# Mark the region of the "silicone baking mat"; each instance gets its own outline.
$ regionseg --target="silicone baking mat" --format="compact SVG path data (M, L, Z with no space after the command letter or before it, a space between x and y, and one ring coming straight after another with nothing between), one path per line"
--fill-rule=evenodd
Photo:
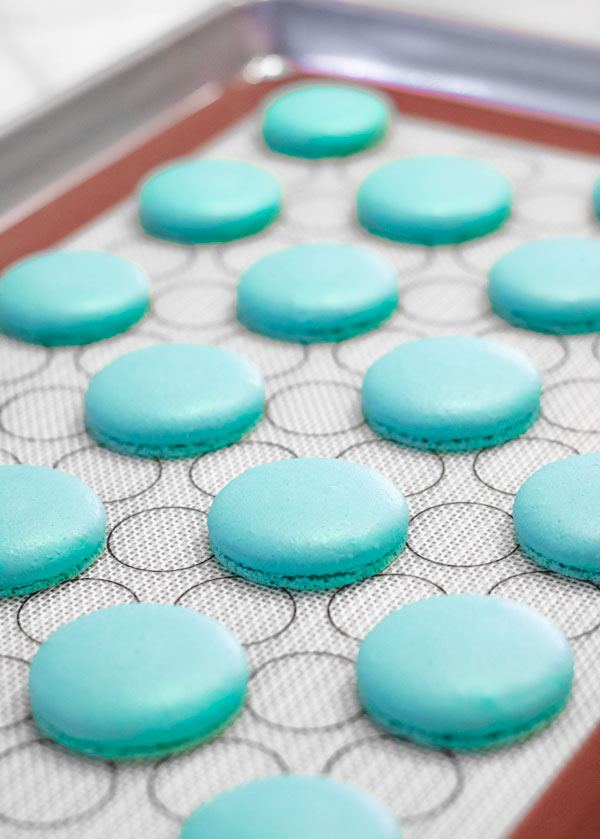
M137 227L134 196L64 242L64 247L108 249L136 260L151 275L153 312L129 334L83 348L44 349L0 338L0 463L22 462L60 467L86 480L106 503L110 533L106 553L85 574L52 590L0 603L0 835L5 839L41 836L62 839L176 839L181 821L195 806L226 788L261 775L286 771L327 773L369 789L391 807L409 839L503 839L598 721L600 681L600 587L542 572L515 550L511 514L514 493L527 476L548 461L598 448L600 429L600 344L597 336L553 337L512 329L490 314L485 293L486 270L496 257L520 242L549 235L599 235L591 210L591 188L600 167L593 159L400 116L394 120L389 141L376 150L341 162L310 163L274 156L260 146L257 117L253 116L202 148L200 155L229 156L262 164L281 177L287 195L283 218L262 235L225 246L180 247L148 239ZM29 718L26 696L28 661L51 631L67 621L100 607L137 600L176 603L205 612L229 626L246 646L251 668L249 697L243 716L219 739L186 755L137 764L92 761L62 750L42 739ZM573 700L561 718L538 737L501 751L469 756L419 749L376 730L360 711L355 696L353 664L361 637L385 614L415 600L447 592L488 592L527 602L552 618L571 639L577 659ZM377 468L397 482L407 496L412 516L407 550L381 575L333 592L305 593L263 589L226 574L213 560L207 542L206 515L215 493L238 473L261 462L297 456L341 457ZM368 365L389 348L423 335L465 333L491 336L526 351L539 367L544 377L543 416L525 436L498 448L456 456L408 450L376 438L361 421L360 380ZM129 459L96 447L82 429L82 396L90 376L119 354L161 341L211 342L240 352L257 364L268 382L266 418L244 442L200 458L171 462ZM254 259L285 245L314 239L362 243L384 254L399 271L401 310L379 330L343 343L305 347L275 342L249 334L235 322L235 279ZM493 162L513 180L516 194L514 218L497 234L459 247L430 249L389 243L361 232L352 215L356 186L376 165L396 156L424 152L465 153Z

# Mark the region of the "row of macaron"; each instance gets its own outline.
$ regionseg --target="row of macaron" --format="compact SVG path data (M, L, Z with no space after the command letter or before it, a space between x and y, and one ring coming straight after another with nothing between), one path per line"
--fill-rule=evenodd
M259 259L242 274L236 289L238 321L252 332L274 339L305 344L343 341L376 328L392 316L399 306L398 278L394 267L378 253L366 247L348 244L315 242L284 247ZM145 272L138 265L116 254L99 251L67 250L33 256L10 269L0 282L0 331L18 340L50 346L83 345L121 334L139 322L150 309L150 286ZM585 238L550 238L522 244L498 258L488 273L488 294L492 311L514 326L547 333L572 334L597 331L600 327L600 295L597 278L600 274L600 240Z
M512 214L513 192L509 180L496 168L483 161L458 155L414 155L380 165L365 179L358 191L356 205L358 220L369 232L397 241L429 245L455 244L490 233L502 225ZM138 210L142 228L155 237L190 244L228 241L260 231L279 217L284 196L276 179L266 171L230 160L207 159L173 166L156 173L142 186ZM393 106L368 90L336 85L309 85L289 90L264 107L262 118L262 137L268 149L281 154L304 159L341 158L372 148L385 138L390 124L389 111ZM600 179L592 192L596 213L600 215Z
M394 310L394 284L383 261L339 248L312 246L289 249L267 256L245 274L238 290L238 317L248 328L271 337L302 342L340 340L376 326ZM510 182L499 170L483 161L458 155L412 155L380 165L362 183L355 198L358 223L373 234L404 243L426 245L453 245L497 231L512 213L513 193ZM227 241L258 232L280 216L283 193L270 173L235 161L207 159L170 167L155 174L141 188L138 212L142 228L153 237L190 244ZM515 325L542 332L573 334L598 330L600 323L600 300L596 280L600 266L600 243L593 239L558 239L524 243L497 261L489 276L489 295L493 312ZM382 141L389 129L391 104L367 90L337 85L314 85L298 87L276 97L262 112L262 138L269 149L280 154L309 159L343 157L365 151ZM591 191L596 214L600 218L600 178Z
M364 248L333 243L309 243L270 253L243 274L237 290L238 318L248 329L274 338L305 343L342 340L377 327L398 308L398 287L394 269L380 255ZM22 340L50 345L86 344L123 332L141 319L150 306L148 283L141 268L112 254L70 251L37 256L12 268L0 283L0 330ZM486 162L453 155L420 155L389 162L369 175L357 193L358 220L371 232L398 241L431 245L456 243L492 232L511 214L512 190L506 177ZM229 241L256 233L280 215L283 194L276 178L261 168L238 160L206 159L169 167L152 176L141 188L138 212L143 229L151 235L188 244ZM600 300L596 279L600 266L600 242L590 238L556 238L524 243L501 257L490 270L488 288L492 310L510 323L537 331L570 334L594 331L600 326ZM389 122L388 106L371 92L343 86L321 85L298 88L281 95L264 110L262 133L267 146L277 152L309 158L346 155L364 150L385 137ZM600 214L600 179L593 193Z
M250 675L244 648L226 627L201 613L180 606L140 603L106 607L78 618L54 631L31 660L29 694L34 721L43 733L64 747L101 759L123 760L146 759L190 750L220 735L238 719L245 706ZM408 605L382 619L358 649L354 673L358 702L376 728L427 747L469 751L498 747L524 739L548 726L568 705L573 683L573 651L563 634L540 612L511 600L487 595L439 595ZM249 839L272 835L292 839L309 836L391 839L402 835L391 813L367 793L328 778L284 775L227 791L194 811L184 823L181 836L187 839L208 836Z
M519 350L492 339L470 336L453 335L418 339L402 344L381 356L366 370L362 385L362 410L365 421L377 435L414 448L442 451L463 451L500 444L525 432L539 418L542 388L541 376L532 361ZM238 441L261 421L265 410L266 392L264 379L254 364L236 352L218 346L189 343L163 343L125 353L92 376L82 401L86 431L100 444L119 453L139 457L181 458L213 451Z
M401 555L408 536L410 512L401 489L378 470L343 459L310 457L264 463L241 473L221 489L210 506L207 522L212 554L224 568L254 583L294 589L328 589L349 584L381 572ZM106 514L99 497L85 482L62 470L20 464L0 467L0 596L19 596L52 586L85 571L102 553L106 542ZM600 579L600 526L596 515L600 499L600 453L571 456L545 465L526 479L516 494L513 511L516 542L527 556L543 567L566 576L590 580Z

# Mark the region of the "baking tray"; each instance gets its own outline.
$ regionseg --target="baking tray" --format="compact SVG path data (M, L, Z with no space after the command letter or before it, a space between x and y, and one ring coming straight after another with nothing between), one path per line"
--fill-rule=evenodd
M87 347L49 350L0 339L0 461L55 465L88 480L106 503L110 533L107 553L80 578L49 591L0 603L0 835L9 839L30 836L176 839L180 820L197 804L227 787L264 773L286 770L324 772L361 784L387 802L411 839L591 839L600 835L599 733L600 588L542 572L515 550L510 513L517 485L534 469L568 453L597 450L600 430L600 346L595 336L551 337L511 329L490 314L485 297L485 271L494 258L520 241L551 234L598 235L591 208L591 186L600 169L600 56L596 50L354 4L276 2L220 7L13 128L0 141L0 261L4 266L32 251L54 246L106 248L134 258L150 273L154 304L150 316L127 335ZM185 756L134 765L94 762L60 750L40 738L27 713L27 663L52 628L92 608L137 599L176 603L206 611L230 626L245 643L252 670L249 704L241 719L218 740ZM575 695L566 713L542 735L508 749L479 755L428 752L377 732L356 706L351 669L360 638L379 617L404 603L445 591L497 592L535 605L559 623L572 639L577 661ZM240 471L262 461L297 455L340 456L377 467L397 481L407 494L412 516L407 551L383 575L336 592L306 593L264 590L225 574L211 559L206 540L205 515L218 488ZM543 417L527 435L502 447L460 456L415 452L376 439L361 421L358 396L362 372L377 355L414 336L465 332L495 336L527 351L544 372ZM211 455L171 463L123 458L96 447L81 429L81 395L92 373L129 349L169 340L196 340L235 348L256 362L268 380L267 418L245 442ZM233 303L236 277L252 260L275 248L315 238L362 242L385 254L399 271L402 308L381 330L340 344L302 348L252 336L235 323ZM489 159L511 176L517 196L515 216L500 233L459 247L429 249L386 243L359 230L351 214L359 180L385 159L421 151L461 152ZM134 190L140 178L166 160L216 153L264 164L282 179L287 204L282 221L260 235L232 245L181 247L145 238L136 224ZM346 160L309 163L272 155L260 145L256 105L280 86L327 75L347 76L379 87L399 108L389 140L381 148Z

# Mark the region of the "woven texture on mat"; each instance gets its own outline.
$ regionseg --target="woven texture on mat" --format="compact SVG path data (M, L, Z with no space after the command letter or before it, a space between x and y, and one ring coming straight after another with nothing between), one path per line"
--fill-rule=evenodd
M244 242L221 246L181 247L150 240L138 230L133 197L68 240L65 246L108 249L132 258L149 271L153 292L153 312L129 334L84 348L42 349L0 338L0 463L53 464L86 480L106 503L111 535L102 559L78 579L45 592L0 603L0 835L5 839L40 836L66 839L176 839L180 822L192 808L225 788L258 776L283 771L326 772L369 789L390 806L410 839L503 839L600 717L600 589L593 584L569 581L539 570L515 549L511 513L514 494L524 479L543 464L574 453L597 450L600 431L600 345L596 336L560 338L515 330L490 314L485 293L485 272L495 258L521 241L549 235L597 235L589 196L599 165L590 159L398 117L388 142L377 150L341 162L309 163L277 157L259 147L257 119L252 117L200 151L202 155L230 156L263 164L281 178L287 195L284 217L268 231ZM100 607L137 600L176 603L207 613L228 625L246 646L252 670L248 705L240 719L220 739L187 755L135 765L95 762L59 750L41 738L29 718L26 697L28 661L51 631L75 617ZM493 592L535 606L561 626L572 641L576 657L575 695L565 714L545 732L528 742L489 754L465 756L424 751L379 733L360 712L356 702L353 665L360 640L383 615L410 602L446 592ZM215 493L242 470L263 462L308 455L340 457L378 468L405 491L412 513L407 550L384 574L338 591L305 594L262 589L225 574L211 559L205 518ZM525 350L540 368L544 379L543 416L525 436L498 448L460 455L414 452L377 439L361 421L359 393L362 373L382 352L418 336L462 332L491 336ZM204 457L173 462L128 459L96 447L83 431L82 398L89 377L123 352L173 339L215 343L242 353L258 365L268 382L267 417L244 442ZM339 344L305 347L254 337L235 323L234 290L237 276L258 257L285 245L314 239L363 243L385 255L399 272L402 308L381 330ZM380 162L414 152L460 152L493 162L513 180L516 196L514 217L498 234L458 247L429 249L388 243L359 231L352 214L356 185Z

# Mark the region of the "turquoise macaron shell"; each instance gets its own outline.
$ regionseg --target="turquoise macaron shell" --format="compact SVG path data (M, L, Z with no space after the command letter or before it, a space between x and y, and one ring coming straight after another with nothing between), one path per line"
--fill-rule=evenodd
M64 250L35 256L12 267L0 281L0 331L22 341L50 346L81 345L104 339L126 331L145 315L151 305L148 278L142 269L129 260L116 254L90 250Z
M594 185L592 198L593 204L593 208L596 216L600 221L600 178L598 178Z
M167 168L151 177L142 187L138 207L139 220L145 232L158 238L188 244L225 242L255 234L276 220L280 214L283 201L282 187L276 177L261 167L235 160L219 159L204 159Z
M265 143L271 150L290 156L312 159L346 156L369 148L380 142L387 132L389 124L389 112L383 100L369 92L348 86L338 85L315 85L297 88L283 94L274 100L265 110L262 123L262 133Z
M518 490L513 507L513 515L516 538L523 551L544 567L565 575L592 580L600 580L600 454L592 453L569 457L543 466L527 479Z
M360 185L357 196L357 212L359 223L370 232L383 237L408 243L427 245L450 245L483 236L498 229L510 216L513 203L513 192L509 180L496 168L480 160L450 155L421 155L408 157L386 163L376 169Z
M362 386L362 403L365 420L377 434L414 448L453 451L467 450L498 444L521 434L534 423L539 415L542 383L539 372L525 354L498 341L469 336L436 336L412 341L395 348L378 359L367 369Z
M136 603L108 607L80 617L52 633L32 659L29 680L29 692L34 720L43 732L63 745L88 754L107 758L148 757L185 749L215 735L234 720L242 708L247 691L248 667L243 648L231 632L215 620L189 609L165 604Z
M360 246L331 243L308 243L289 247L267 255L256 262L242 275L237 288L237 313L239 321L252 331L281 340L305 343L342 340L375 328L390 316L398 306L398 279L394 268L378 254Z
M574 658L570 645L558 628L536 610L512 600L486 595L449 595L429 598L406 606L384 618L366 637L359 650L356 667L359 697L368 713L383 727L426 746L470 750L505 744L534 732L547 724L565 707L571 692Z
M121 356L97 373L90 382L84 401L86 427L90 435L100 443L120 453L143 457L181 458L220 448L235 442L256 425L263 413L265 398L264 380L254 365L235 352L217 346L181 343L158 345L134 351Z
M402 832L389 810L375 797L356 786L325 776L283 774L278 776L260 778L226 791L196 809L184 823L179 839L402 839Z
M492 310L503 319L516 326L540 332L560 334L574 334L598 331L600 327L600 240L588 238L556 238L523 243L496 260L488 275L488 293Z
M104 508L96 493L85 483L69 473L46 467L22 465L0 466L0 596L22 595L57 584L80 573L102 553L106 537L106 516Z
M408 509L404 496L393 482L376 470L347 461L327 458L300 458L259 465L246 471L226 485L217 495L210 509L207 522L212 549L218 561L241 576L263 584L301 589L320 589L351 582L382 570L401 552L407 537Z

